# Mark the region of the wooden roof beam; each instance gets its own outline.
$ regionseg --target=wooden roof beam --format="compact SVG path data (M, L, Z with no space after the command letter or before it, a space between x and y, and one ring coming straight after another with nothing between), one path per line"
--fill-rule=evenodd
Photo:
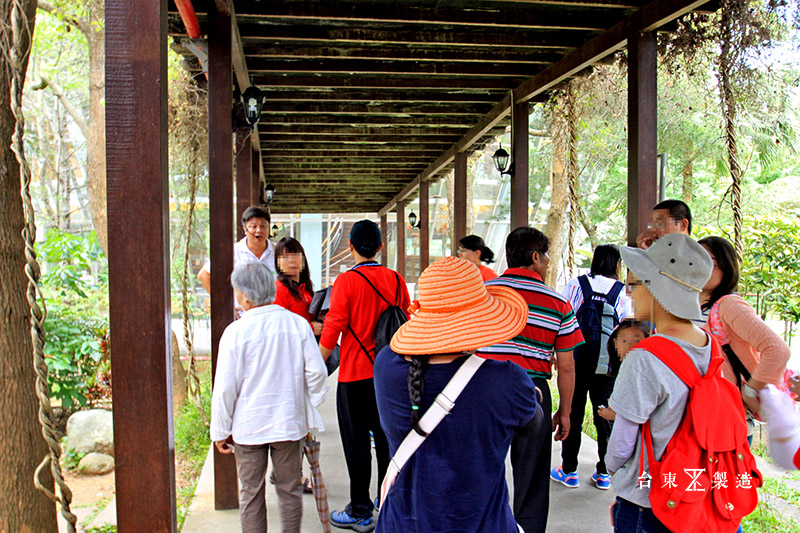
M315 23L322 21L325 25L334 22L366 25L390 23L394 24L456 27L463 26L470 27L476 25L501 29L562 29L605 30L619 17L616 13L610 15L605 9L591 6L550 6L543 4L528 5L522 9L513 7L489 8L474 6L467 9L460 7L420 7L397 4L343 3L302 3L271 0L267 2L248 3L249 12L240 16L253 20L287 21L293 24L298 22Z
M337 58L320 60L303 59L279 60L269 58L251 57L249 62L251 73L287 73L321 75L334 74L344 74L351 75L368 74L393 75L398 74L440 76L478 76L521 77L530 76L541 70L542 66L538 64L473 62L392 61L348 59Z
M651 31L705 4L709 0L655 0L617 24L606 32L594 38L554 65L525 82L511 93L515 102L527 101L543 93L567 78L626 45L628 36L636 32ZM431 166L418 176L391 201L379 211L379 216L386 214L398 203L410 196L423 180L429 179L454 159L455 153L465 151L484 133L488 131L509 113L512 99L510 94L454 145L440 156Z
M454 116L428 116L424 115L412 116L393 116L389 115L369 116L330 115L314 114L302 114L300 115L262 115L260 123L263 127L294 124L311 125L346 125L354 127L361 126L375 126L396 127L405 125L412 126L426 126L460 128L470 128L474 123L470 115Z
M341 114L368 115L446 115L450 116L465 115L483 115L491 109L491 104L469 104L447 103L443 104L413 103L381 103L377 105L372 105L368 103L344 103L334 102L312 103L281 103L266 101L262 109L262 115L277 114L281 115L304 114Z
M348 44L362 45L370 43L383 46L407 44L413 45L428 44L441 44L453 46L478 47L482 46L489 47L552 50L573 49L582 44L586 37L585 31L547 29L549 30L517 30L512 32L488 31L445 30L441 28L426 30L406 30L363 28L280 25L271 25L242 21L239 26L246 43L255 42L264 42L280 45L286 42L321 42L327 44Z
M456 79L443 77L423 76L349 75L331 74L323 76L295 75L286 75L261 73L254 76L254 82L261 87L280 88L317 88L400 89L406 88L415 90L438 89L461 90L508 90L519 86L519 80L514 78L488 77L460 77Z
M502 94L498 96L499 91L448 91L444 90L430 91L415 91L410 89L398 90L379 89L373 90L333 90L327 87L313 88L309 90L299 91L295 89L278 89L270 87L262 88L268 102L300 102L309 101L314 103L331 101L338 102L368 102L387 103L392 102L441 104L447 102L456 102L460 104L478 103L489 104L494 104Z
M329 136L368 135L391 135L414 136L449 136L458 135L458 131L451 128L421 127L377 127L344 125L334 126L281 125L272 125L264 134L303 135Z
M603 58L626 46L628 37L634 33L652 31L707 3L709 0L655 0L620 22L607 31L592 39L559 62L555 64L528 80L512 92L516 102L524 102L554 87L563 81Z
M488 62L498 63L551 64L563 57L563 51L520 49L494 49L473 50L468 54L464 54L464 50L454 47L446 48L425 46L349 46L332 43L320 46L302 45L290 47L257 43L249 43L244 46L245 54L249 57L280 59L350 59L404 61Z

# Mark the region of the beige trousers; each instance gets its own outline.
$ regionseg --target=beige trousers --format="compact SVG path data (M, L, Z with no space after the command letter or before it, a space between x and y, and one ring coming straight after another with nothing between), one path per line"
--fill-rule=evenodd
M266 474L268 463L268 455L272 457L273 469L273 477L278 498L280 516L283 533L300 533L302 516L302 488L300 477L302 462L302 440L253 445L234 444L238 476L240 484L239 497L239 509L242 533L263 533L267 531L267 513L265 497Z

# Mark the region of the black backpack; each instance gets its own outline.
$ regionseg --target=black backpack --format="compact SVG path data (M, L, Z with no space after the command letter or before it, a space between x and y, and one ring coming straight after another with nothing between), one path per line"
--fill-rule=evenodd
M575 313L586 344L576 347L575 355L576 371L595 374L611 375L607 345L609 337L620 321L614 305L624 285L619 281L615 282L608 294L595 293L591 287L590 281L586 275L577 277L583 297L583 302Z
M402 285L399 275L395 272L397 284L394 304L388 301L364 274L354 269L353 271L362 277L388 306L378 317L375 333L375 346L374 355L371 355L357 336L348 323L348 329L368 358L373 364L375 356L383 348L389 344L394 334L407 320L407 315L399 306L402 295Z

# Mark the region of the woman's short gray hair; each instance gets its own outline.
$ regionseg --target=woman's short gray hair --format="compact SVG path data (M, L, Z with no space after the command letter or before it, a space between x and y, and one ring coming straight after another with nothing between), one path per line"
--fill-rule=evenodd
M276 291L274 276L265 264L259 262L254 261L241 264L235 267L231 276L231 283L233 288L244 294L251 303L255 306L260 306L273 303Z

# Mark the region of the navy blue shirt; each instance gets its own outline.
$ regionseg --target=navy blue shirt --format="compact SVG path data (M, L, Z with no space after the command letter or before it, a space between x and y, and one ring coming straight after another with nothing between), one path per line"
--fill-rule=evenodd
M505 460L515 428L528 424L534 416L536 405L535 388L523 369L514 363L487 360L479 369L455 402L455 407L431 433L400 472L380 511L376 531L397 533L416 532L475 532L510 533L519 531L510 509L505 473ZM411 429L411 408L407 385L409 362L386 346L376 357L374 375L377 402L382 426L386 434L392 456ZM466 359L462 357L450 363L429 365L425 378L420 413L424 413Z

